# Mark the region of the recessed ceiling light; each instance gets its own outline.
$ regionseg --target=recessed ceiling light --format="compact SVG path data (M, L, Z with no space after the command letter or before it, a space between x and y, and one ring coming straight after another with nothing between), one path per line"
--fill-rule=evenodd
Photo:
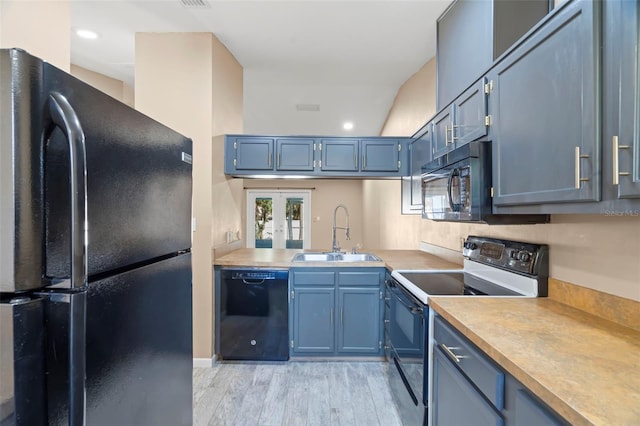
M96 32L84 29L78 29L75 31L76 35L82 38L89 39L97 39L99 36Z
M355 125L351 122L345 122L343 125L343 129L348 130L352 130L354 126Z

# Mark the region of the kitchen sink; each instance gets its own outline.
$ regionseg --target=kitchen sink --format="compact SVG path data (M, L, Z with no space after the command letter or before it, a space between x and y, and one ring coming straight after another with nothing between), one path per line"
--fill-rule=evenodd
M292 258L292 262L381 262L382 260L378 257L370 253L347 253L325 252L321 252L317 253L313 252L308 252L306 253L298 253Z

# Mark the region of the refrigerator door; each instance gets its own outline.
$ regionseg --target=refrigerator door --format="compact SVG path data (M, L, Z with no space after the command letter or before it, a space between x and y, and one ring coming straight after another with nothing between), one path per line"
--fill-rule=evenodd
M44 336L43 304L41 299L19 298L15 298L0 301L0 426L15 426L46 425L46 420L44 358L43 354Z
M191 247L191 140L183 136L51 65L44 63L43 90L45 94L57 92L63 95L76 112L85 136L87 162L88 244L88 264L90 280L99 274L108 273ZM68 145L61 131L54 131L46 145L45 160L44 210L46 245L46 276L54 278L69 277L69 194Z
M81 236L89 243L88 271L91 276L127 267L191 247L191 140L183 136L60 70L18 49L0 49L0 198L0 292L13 292L39 288L53 281L66 280L71 276L71 235L70 224L72 212L70 150L68 131L47 125L52 93L57 92L77 114L79 127L83 129L86 146L87 174L88 231Z
M91 426L136 425L192 425L192 362L191 254L174 257L93 282L88 286L86 308L86 423ZM49 333L47 338L50 414L50 425L66 425L65 413L69 411L64 400L65 379L68 375L66 346L59 343L66 340L66 329L61 326L52 328L55 332Z
M42 167L40 143L43 125L42 120L43 101L42 96L42 62L20 50L14 49L0 49L0 231L0 292L11 292L38 288L42 286L43 244L43 210L42 195L43 191L41 175Z

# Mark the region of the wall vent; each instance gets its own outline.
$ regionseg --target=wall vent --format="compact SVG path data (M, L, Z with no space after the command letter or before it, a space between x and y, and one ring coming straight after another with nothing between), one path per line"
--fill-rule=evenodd
M296 110L299 111L316 112L320 111L320 105L318 104L296 104Z
M181 0L181 4L186 8L210 8L210 3L206 0Z

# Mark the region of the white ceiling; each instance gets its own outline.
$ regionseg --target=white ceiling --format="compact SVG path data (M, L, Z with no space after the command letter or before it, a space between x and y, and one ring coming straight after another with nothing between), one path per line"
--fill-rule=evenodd
M279 1L209 0L206 7L185 7L180 0L72 0L72 28L85 28L98 32L101 38L91 41L72 36L71 60L75 64L133 84L135 32L213 32L244 67L244 133L266 134L378 135L400 85L435 55L435 21L452 0L381 0L375 1L301 0ZM296 111L296 104L319 104L318 112ZM355 128L350 131L342 130L342 122L352 120Z

